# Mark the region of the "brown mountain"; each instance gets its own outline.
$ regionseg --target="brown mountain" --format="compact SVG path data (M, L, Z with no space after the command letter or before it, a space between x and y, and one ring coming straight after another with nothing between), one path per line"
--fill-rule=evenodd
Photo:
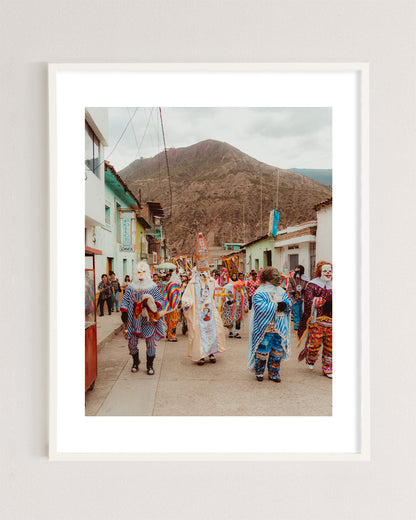
M161 202L168 217L164 222L164 234L167 239L169 251L172 255L193 253L198 232L203 232L209 246L219 246L227 242L248 242L268 232L269 210L276 208L277 172L280 171L279 194L280 228L315 219L314 205L332 196L332 189L300 174L268 165L258 161L226 143L213 140L207 140L184 148L172 148L167 151L170 174L168 178L164 151L152 158L136 160L118 173L142 201L152 200ZM263 227L261 226L261 198Z

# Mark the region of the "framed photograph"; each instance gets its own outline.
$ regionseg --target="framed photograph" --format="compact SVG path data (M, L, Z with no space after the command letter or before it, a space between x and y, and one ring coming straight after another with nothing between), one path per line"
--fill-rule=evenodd
M369 266L368 65L360 63L324 64L49 64L50 149L50 452L51 460L370 460L369 401ZM322 381L332 385L326 413L286 407L291 395L284 394L285 381L272 388L284 411L276 414L276 401L267 415L267 400L274 401L265 381L255 387L263 411L244 406L245 392L239 391L248 375L242 365L241 380L229 394L224 386L223 401L231 395L239 405L240 413L214 414L190 407L191 413L156 413L126 412L124 405L102 414L86 409L86 394L101 391L96 385L97 348L87 352L86 339L97 346L97 330L104 307L98 299L98 287L102 274L115 270L121 283L127 274L134 276L135 260L145 259L154 267L185 252L172 242L172 255L150 249L146 240L146 215L132 212L132 207L147 205L157 218L163 215L153 191L132 188L122 170L132 163L151 157L143 145L146 132L158 110L169 115L157 146L162 160L170 149L191 145L204 138L225 142L228 134L236 137L229 145L282 173L280 179L298 164L305 174L308 164L296 162L301 150L311 150L310 165L318 155L332 176L332 190L317 191L315 211L331 203L332 218L326 232L331 245L330 260L334 270L334 329L333 379ZM265 186L260 175L261 211L258 219L248 198L241 197L241 233L227 234L217 240L228 246L245 245L244 273L264 266L250 263L247 247L261 238L277 242L288 230L294 236L316 235L316 225L305 218L295 225L275 220L262 205ZM103 252L114 219L118 219L121 259L119 264ZM103 182L105 178L121 198L113 206L107 203L107 191L88 200L87 184ZM141 392L130 386L130 364L125 368L124 393L130 400L145 400L148 390ZM158 189L166 211L174 215L175 197L166 198L167 182L160 181ZM300 258L294 250L279 267L283 274L293 271ZM315 383L305 381L292 400L302 403ZM267 193L276 211L285 204L277 183L276 194ZM143 117L141 132L135 133L133 122L140 107ZM171 234L188 234L186 226L169 223ZM319 259L308 250L309 277L313 279L313 268ZM87 204L97 207L101 215L86 220ZM247 129L245 146L236 139L242 126ZM208 184L194 186L203 201ZM160 363L171 344L166 343L157 356ZM127 131L136 147L130 156L127 141ZM183 398L192 401L193 395L182 385ZM265 266L273 264L273 253L264 255ZM297 357L296 341L291 343L291 357ZM122 114L124 123L110 126ZM142 228L136 227L135 218L141 219ZM262 155L267 149L278 154ZM126 362L130 363L125 341ZM185 237L195 242L198 236ZM179 370L188 370L186 363Z

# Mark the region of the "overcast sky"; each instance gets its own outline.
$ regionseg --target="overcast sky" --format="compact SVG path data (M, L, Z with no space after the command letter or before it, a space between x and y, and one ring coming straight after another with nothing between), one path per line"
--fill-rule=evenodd
M282 168L303 168L326 169L332 168L332 108L162 108L162 115L167 148L188 146L207 139L213 139L226 142L254 158L270 165ZM152 157L164 149L158 108L109 108L109 145L105 150L105 157L119 171L136 159ZM135 114L119 143L113 151L129 120Z

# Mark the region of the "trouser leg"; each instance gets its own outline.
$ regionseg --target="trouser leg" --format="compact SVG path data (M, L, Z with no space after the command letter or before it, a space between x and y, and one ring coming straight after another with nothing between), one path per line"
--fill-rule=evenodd
M102 298L100 298L100 303L99 301L100 309L100 315L103 315L104 313L104 304L105 300Z
M309 327L309 337L308 352L306 358L306 362L311 365L314 365L319 355L319 350L321 346L323 338L323 334L320 326L316 324Z
M108 314L111 314L111 298L107 298L106 301L107 302Z
M323 327L324 331L323 332L323 341L322 362L322 369L324 374L332 374L332 327Z
M139 339L137 335L133 335L128 341L128 345L129 351L132 356L135 354L138 354L138 349L137 347L138 343L138 339Z
M293 304L292 308L292 312L294 324L294 330L298 330L299 325L302 312L302 301L298 301Z
M271 348L269 337L265 336L260 344L257 349L255 357L255 372L256 376L263 376L267 362L267 358Z
M274 334L271 343L271 347L267 365L268 365L268 371L269 379L276 380L279 378L280 365L283 354L283 348L281 342L281 338L278 334Z
M116 311L119 311L119 292L115 292L114 300L115 304ZM114 309L114 304L113 306L113 311Z
M154 337L150 338L146 338L146 350L147 356L154 357L156 353L156 342L154 338Z

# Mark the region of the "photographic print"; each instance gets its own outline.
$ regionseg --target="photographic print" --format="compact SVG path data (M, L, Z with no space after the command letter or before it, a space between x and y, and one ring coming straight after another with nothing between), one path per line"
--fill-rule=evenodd
M86 274L90 277L93 263L95 275L95 321L91 321L91 283L86 277L86 415L234 416L238 415L325 416L332 415L332 111L330 107L247 107L243 108L193 107L87 107L85 111L86 251ZM151 320L143 304L147 294L158 306L158 319ZM145 281L138 279L137 267L145 268Z
M62 460L86 459L107 460L240 460L357 458L368 455L368 378L366 374L366 291L359 281L366 271L367 201L366 68L360 65L197 64L99 65L50 65L51 191L51 422L51 458ZM256 442L259 427L265 442Z

